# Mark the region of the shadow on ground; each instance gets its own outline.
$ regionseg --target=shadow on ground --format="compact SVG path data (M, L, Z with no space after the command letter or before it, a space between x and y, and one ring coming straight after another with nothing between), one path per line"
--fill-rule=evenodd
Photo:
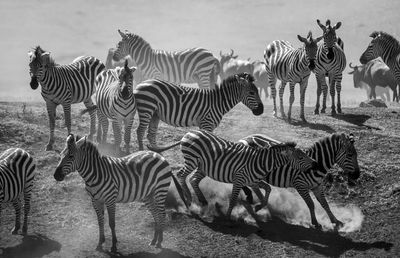
M326 124L316 123L305 122L301 120L292 119L290 123L290 125L303 127L307 127L314 130L319 130L324 131L331 134L336 132L332 127Z
M160 252L159 253L141 252L134 253L126 255L118 253L111 253L107 252L108 255L113 258L161 258L185 258L190 256L184 256L175 251L165 248L162 248Z
M368 129L381 130L381 128L371 126L363 124L367 121L367 120L371 118L371 116L363 114L338 114L332 117L334 117L335 118L360 127L364 127Z
M4 248L0 248L1 252L0 257L4 257L11 258L15 257L22 258L26 257L27 258L33 258L42 257L49 254L54 251L60 251L61 245L59 242L52 240L45 236L40 234L30 235L24 236L21 243L15 246Z
M289 224L276 217L266 222L261 222L258 227L246 224L244 221L233 222L227 224L227 221L221 218L215 218L213 222L207 222L200 219L199 217L193 216L195 218L199 220L205 225L215 231L236 236L259 238L273 242L286 242L304 249L307 250L312 250L319 254L331 257L338 257L347 251L351 250L360 251L365 251L373 248L382 249L389 251L394 244L382 241L379 241L371 243L354 241L335 232L326 232L310 228L306 228L302 226Z

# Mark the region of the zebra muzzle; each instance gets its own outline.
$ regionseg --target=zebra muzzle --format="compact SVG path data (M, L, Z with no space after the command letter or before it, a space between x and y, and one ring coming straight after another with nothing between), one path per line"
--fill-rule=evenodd
M315 61L314 60L310 60L309 66L308 66L310 70L314 70L315 68Z
M264 108L263 104L261 103L259 103L256 109L253 109L252 112L254 115L258 116L262 114L263 114Z
M54 175L55 180L58 181L63 181L65 177L65 176L62 171L62 168L60 167L58 167L55 172Z
M328 48L328 54L327 55L328 59L332 60L334 57L334 55L333 48Z
M36 90L38 88L39 84L36 76L32 75L34 76L31 76L30 87L34 90Z

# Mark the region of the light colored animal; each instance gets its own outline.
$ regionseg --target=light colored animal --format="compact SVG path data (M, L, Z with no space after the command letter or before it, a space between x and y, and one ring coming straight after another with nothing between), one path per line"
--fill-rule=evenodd
M369 92L367 98L370 99L376 99L376 87L380 86L388 91L389 87L393 92L393 101L399 101L397 87L398 87L397 82L393 74L388 66L383 62L381 58L377 58L368 62L367 64L358 66L357 65L353 66L350 62L349 67L353 70L348 73L353 75L354 88L366 88ZM386 100L390 101L390 94L388 99Z
M19 148L11 148L0 154L0 216L3 203L11 202L15 210L15 225L12 230L12 234L17 234L20 228L20 222L22 203L21 205L22 194L24 201L24 218L22 232L25 236L27 234L28 226L28 217L30 209L31 193L33 186L36 165L31 155L24 150Z
M117 61L129 55L130 55L143 75L143 80L152 79L158 79L168 81L172 83L197 83L200 88L209 88L214 89L217 78L220 71L220 65L218 60L210 51L200 47L187 49L180 51L170 52L162 50L156 50L152 48L148 42L138 35L125 31L124 33L119 30L118 31L122 39L118 42L116 51L114 52L113 59Z
M261 97L263 90L266 100L269 96L268 91L268 85L269 87L267 73L265 69L265 63L261 61L256 61L250 62L248 58L248 60L241 60L237 59L238 55L234 55L234 52L231 48L231 52L228 54L223 54L220 50L220 63L221 69L220 76L221 80L225 79L230 76L241 73L247 73L252 74L255 80L254 83L259 90L259 94Z

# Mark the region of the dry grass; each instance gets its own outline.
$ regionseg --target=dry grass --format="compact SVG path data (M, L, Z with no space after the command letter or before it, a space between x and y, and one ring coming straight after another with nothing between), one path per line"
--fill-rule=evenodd
M265 222L257 226L241 205L234 209L235 223L228 223L215 216L214 202L220 202L226 211L231 186L207 180L200 185L210 200L208 208L202 209L196 205L191 206L192 216L185 210L172 185L168 199L169 218L163 244L166 249L158 250L147 246L153 234L153 220L147 210L139 203L117 205L117 227L118 247L122 257L171 257L192 256L197 257L230 256L256 257L275 256L302 257L307 256L348 256L371 257L396 256L400 254L399 242L399 180L400 112L399 108L379 109L344 108L344 114L334 118L328 115L314 116L311 108L305 109L309 124L298 123L298 108L294 108L294 119L293 125L271 117L271 107L267 106L264 114L259 117L249 117L250 112L243 106L238 106L225 117L215 133L233 141L253 133L264 133L283 141L295 139L301 147L307 147L317 139L335 132L355 133L360 165L362 170L358 185L349 191L338 169L333 170L334 180L325 183L326 193L334 213L345 222L346 228L338 234L330 231L332 227L321 207L317 205L317 218L325 228L322 232L310 228L310 220L307 208L297 193L289 190L273 188L268 209L259 212ZM56 182L52 177L58 161L58 154L43 151L48 138L47 119L43 104L4 103L0 104L0 150L15 146L21 147L33 154L38 165L33 196L29 235L25 237L10 235L13 224L14 213L10 204L6 204L1 216L0 243L0 253L6 257L107 257L110 253L100 253L95 251L98 235L97 220L89 198L85 192L83 182L77 173L72 174L63 182ZM188 129L174 128L162 123L159 130L158 143L165 144L179 140ZM88 132L88 117L78 117L78 108L73 109L73 132L83 135ZM66 133L61 115L58 117L56 132L56 149L63 149ZM182 158L178 147L164 154L176 172L182 164ZM106 237L105 250L111 247L110 232L106 222ZM135 133L133 133L132 144L137 149ZM196 214L204 216L201 220Z

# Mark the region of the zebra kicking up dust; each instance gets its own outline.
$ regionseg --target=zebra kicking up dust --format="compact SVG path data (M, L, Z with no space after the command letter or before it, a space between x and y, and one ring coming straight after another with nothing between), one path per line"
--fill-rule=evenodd
M49 118L50 136L46 149L48 151L53 149L56 108L60 103L63 107L65 116L65 123L69 135L71 132L71 104L83 102L87 109L92 107L93 103L91 97L95 90L95 78L105 67L103 63L98 59L90 56L77 58L71 64L63 65L56 64L49 52L44 51L39 45L34 50L28 53L30 57L30 64L29 62L31 80L30 84L31 88L36 90L40 82L42 89L41 94L45 101ZM92 139L95 132L96 120L94 109L90 113L90 130L89 139Z
M121 129L124 124L124 137L126 153L129 153L129 147L131 136L131 131L136 111L136 107L135 98L133 94L133 74L137 68L135 67L128 68L128 60L126 60L123 68L119 67L105 70L98 75L96 79L96 105L88 109L81 111L81 115L93 109L97 108L98 119L99 119L97 134L97 142L105 145L107 138L109 123L108 119L112 120L112 123L114 135L114 142L116 153L119 154L121 141Z
M296 143L289 143L281 144L268 148L252 148L239 143L228 141L209 132L205 131L190 131L180 140L181 149L184 159L184 167L177 174L179 182L182 187L187 205L190 206L192 199L190 192L186 183L186 177L195 170L196 170L190 182L202 206L208 204L198 185L202 179L207 176L217 181L233 184L232 194L230 200L229 207L226 216L229 218L238 198L239 192L243 186L250 185L257 183L265 178L268 172L273 170L283 165L288 164L302 171L317 168L317 163L303 152L299 149L295 148ZM178 144L175 144L161 149L153 148L156 151L164 151Z
M28 218L30 209L31 191L32 191L36 165L31 155L22 149L18 148L11 148L0 154L0 220L1 218L1 212L3 203L12 202L16 214L15 221L15 225L12 230L12 234L17 234L20 228L20 221L22 204L21 203L21 197L23 194L24 202L24 218L22 232L25 236L27 234L28 226Z
M148 42L138 35L125 31L125 33L118 31L122 38L117 45L117 49L114 53L113 60L118 61L129 54L143 76L143 80L152 79L158 79L167 81L178 84L183 83L197 83L200 88L214 88L220 69L219 60L208 50L201 48L192 48L181 51L173 52L169 52L162 50L157 50L153 49Z
M139 125L137 129L137 140L139 145L139 149L143 150L143 135L149 126L147 138L152 146L156 146L156 134L159 121L161 120L170 125L179 127L196 126L203 130L212 131L218 126L224 115L240 102L244 104L257 116L262 114L264 109L252 76L246 73L228 77L215 90L193 88L189 87L179 86L165 81L155 80L148 80L138 85L134 92L139 118Z
M278 40L274 41L267 46L264 52L264 56L266 63L266 68L274 106L273 116L277 117L276 100L276 88L275 88L277 79L281 80L281 85L279 89L280 105L280 110L282 118L286 118L283 105L283 96L286 83L289 82L290 88L290 104L287 117L290 122L291 120L291 113L294 100L294 88L296 83L300 83L300 104L301 108L300 117L305 123L304 108L305 92L308 84L308 80L311 72L315 67L315 61L317 50L317 44L322 38L313 39L311 31L308 34L307 39L298 35L298 39L305 45L301 48L295 49L288 41Z
M116 203L126 203L136 201L144 201L151 213L155 221L155 230L154 237L150 244L161 248L161 244L163 239L163 230L165 226L165 202L168 190L172 179L173 179L179 193L182 197L182 190L172 173L171 169L167 161L159 154L149 151L136 152L122 158L115 158L107 156L102 156L95 145L91 142L86 140L86 137L82 138L76 137L69 135L66 140L66 147L61 153L61 159L54 174L54 178L58 181L62 181L66 176L72 172L77 171L84 180L86 185L86 190L91 197L93 206L96 212L99 226L99 241L97 246L97 250L102 250L102 245L105 241L104 230L104 204L107 208L112 236L112 252L118 251L116 246L117 240L115 230L115 215Z
M399 41L389 34L381 31L375 31L369 35L373 38L367 48L361 56L360 59L361 64L365 64L370 61L378 57L381 57L385 64L389 67L393 74L396 80L398 85L400 85L400 45Z
M348 176L348 181L349 185L354 185L360 174L357 156L357 152L354 145L354 136L351 134L348 136L344 134L334 134L324 138L314 143L312 147L306 150L307 155L318 162L319 170L312 170L305 173L289 165L280 166L266 175L265 180L261 185L265 190L265 196L263 197L258 187L253 185L253 190L261 201L261 205L256 205L256 212L267 205L268 200L271 188L268 184L278 187L282 187L286 188L291 187L295 188L306 203L310 211L312 224L318 229L322 229L316 218L314 208L314 204L308 191L312 191L321 205L327 213L331 221L337 230L344 224L336 218L331 211L323 192L322 182L328 171L336 164L340 166ZM281 143L267 136L258 134L246 137L238 141L244 145L256 148L269 148ZM252 198L250 189L243 188L251 203Z
M331 100L331 114L336 115L335 100L335 89L337 94L337 112L342 114L341 105L341 98L340 100L341 89L342 73L346 66L346 59L343 47L343 42L340 38L336 36L336 30L340 28L341 22L336 23L332 28L329 18L323 26L318 19L317 23L323 32L323 37L324 41L318 44L318 48L316 62L316 66L314 70L317 82L317 100L314 113L319 114L321 91L323 94L323 100L321 113L325 113L326 107L326 102L328 86L326 84L326 75L329 79L329 84Z

